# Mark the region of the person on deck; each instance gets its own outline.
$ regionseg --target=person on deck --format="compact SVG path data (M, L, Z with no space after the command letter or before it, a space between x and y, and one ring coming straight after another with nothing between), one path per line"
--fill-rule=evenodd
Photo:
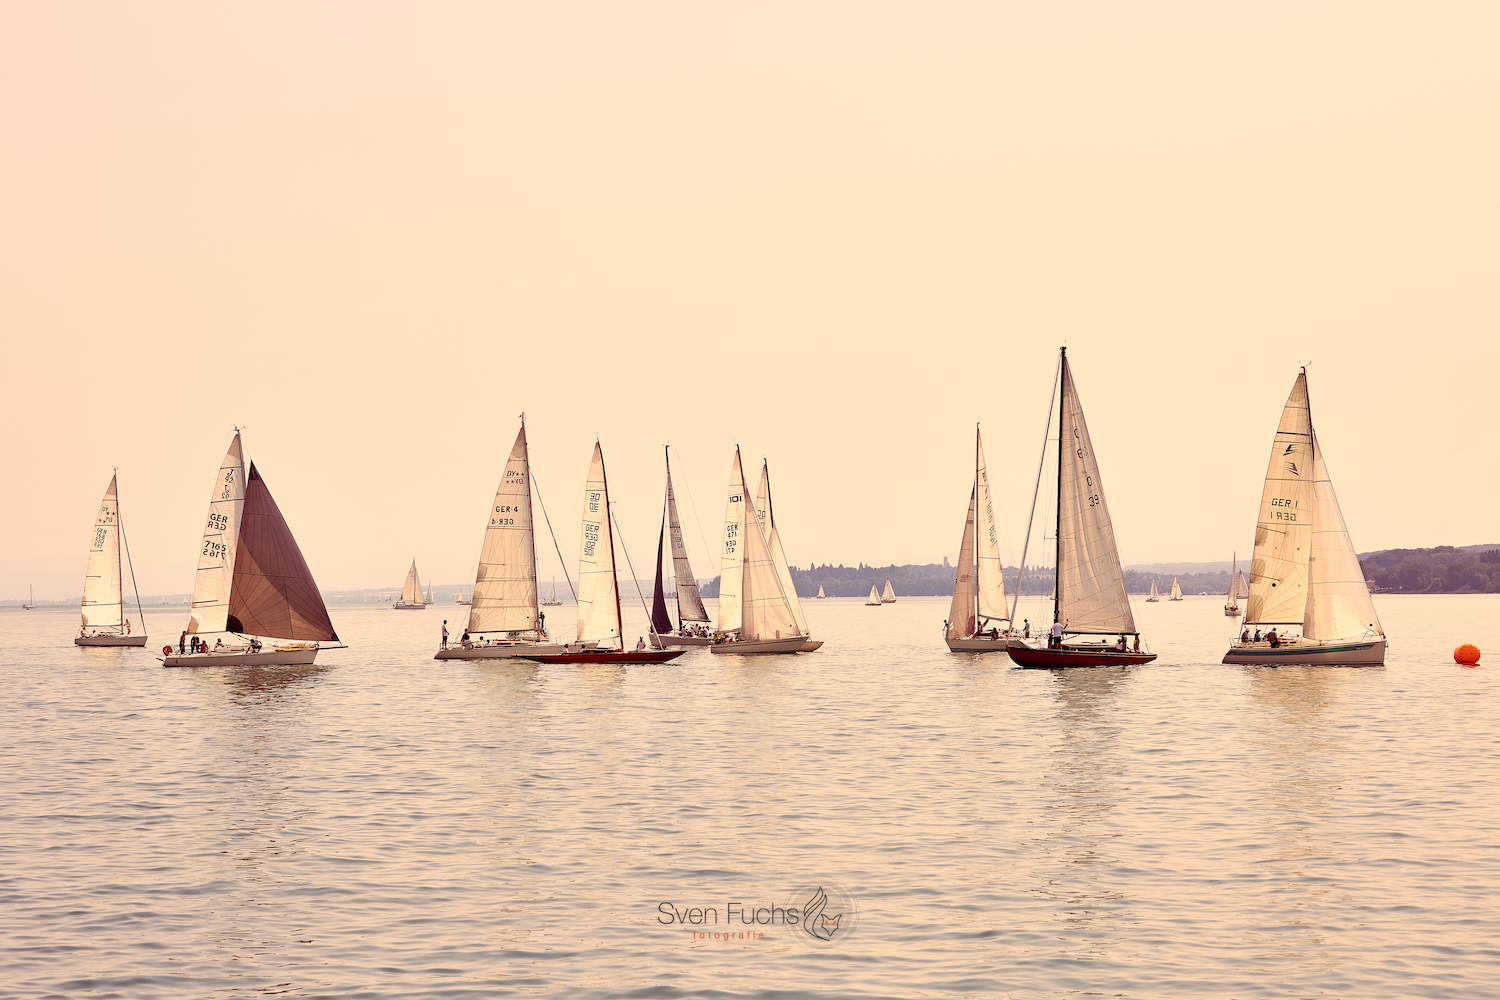
M1257 643L1262 640L1262 636L1259 628L1257 625L1252 641Z
M1029 623L1029 619L1023 619L1023 639L1029 639L1030 628Z
M131 634L131 623L129 619L126 619L125 624L125 629L127 636Z
M537 630L540 634L545 632L545 613L538 611L537 620Z
M250 641L250 648L252 652L258 652L262 649L262 644L258 638L252 638Z
M647 647L643 636L638 638L638 642L635 648L635 652L644 652Z
M1279 648L1280 642L1280 638L1274 628L1267 634L1267 640L1272 648Z
M1250 640L1250 633L1248 627L1242 631L1240 639L1242 643L1248 643Z
M1122 633L1116 642L1115 647L1116 651L1121 652L1126 652L1127 645L1125 637Z
M1062 639L1064 631L1064 625L1059 621L1054 623L1050 631L1049 642L1049 648L1060 648L1062 644Z
M1133 645L1133 652L1138 654L1140 651L1140 636L1138 633L1134 636Z
M449 632L447 620L443 620L441 634L441 649L446 650L448 647Z
M186 653L187 643L187 632L184 630L181 635L179 641L179 655L182 655Z

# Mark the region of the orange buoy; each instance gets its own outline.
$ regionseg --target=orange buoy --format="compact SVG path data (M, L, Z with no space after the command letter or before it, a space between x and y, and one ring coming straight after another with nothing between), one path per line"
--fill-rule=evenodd
M1462 644L1456 648L1453 655L1455 662L1467 665L1475 665L1480 661L1481 651L1477 646L1470 644Z

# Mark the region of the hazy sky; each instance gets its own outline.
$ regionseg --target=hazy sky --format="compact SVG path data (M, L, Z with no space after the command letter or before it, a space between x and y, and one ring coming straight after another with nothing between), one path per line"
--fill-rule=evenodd
M778 520L792 562L923 562L956 555L970 486L973 422L983 421L1013 561L1018 554L1058 345L1068 344L1125 561L1217 560L1248 552L1271 436L1299 364L1308 361L1314 417L1357 549L1500 541L1495 401L1500 385L1500 7L1492 3L616 4L69 4L0 4L0 313L6 376L0 403L0 596L77 597L94 510L114 464L142 592L188 591L212 477L236 422L323 587L399 586L411 557L440 584L471 581L486 510L525 409L535 469L572 572L586 465L597 432L638 572L653 559L666 441L682 450L680 474L714 543L733 444L771 460Z

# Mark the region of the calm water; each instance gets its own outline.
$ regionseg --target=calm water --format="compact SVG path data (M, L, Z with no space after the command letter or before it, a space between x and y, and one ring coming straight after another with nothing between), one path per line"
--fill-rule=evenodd
M0 612L0 947L0 995L22 997L920 996L1469 998L1500 994L1497 670L1453 665L1451 648L1471 640L1500 660L1500 598L1448 596L1376 599L1394 645L1385 668L1234 668L1217 664L1230 632L1217 597L1136 607L1159 661L1143 668L1029 673L994 655L949 655L939 641L947 600L913 599L874 609L850 599L808 603L811 623L828 644L816 655L748 660L695 651L668 665L627 669L431 661L439 621L458 609L332 608L349 649L326 652L316 668L164 670L152 653L71 648L76 611ZM794 928L760 927L764 938L705 940L658 909L714 908L723 931L727 904L783 906L803 887L843 886L859 908L827 946ZM182 627L176 612L150 616L154 650Z

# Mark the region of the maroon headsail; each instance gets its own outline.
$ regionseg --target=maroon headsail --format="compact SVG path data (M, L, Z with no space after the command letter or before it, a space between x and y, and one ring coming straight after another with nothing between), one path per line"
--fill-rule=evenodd
M230 632L302 641L337 641L337 636L311 572L285 520L253 462L248 474L233 573L227 627Z

